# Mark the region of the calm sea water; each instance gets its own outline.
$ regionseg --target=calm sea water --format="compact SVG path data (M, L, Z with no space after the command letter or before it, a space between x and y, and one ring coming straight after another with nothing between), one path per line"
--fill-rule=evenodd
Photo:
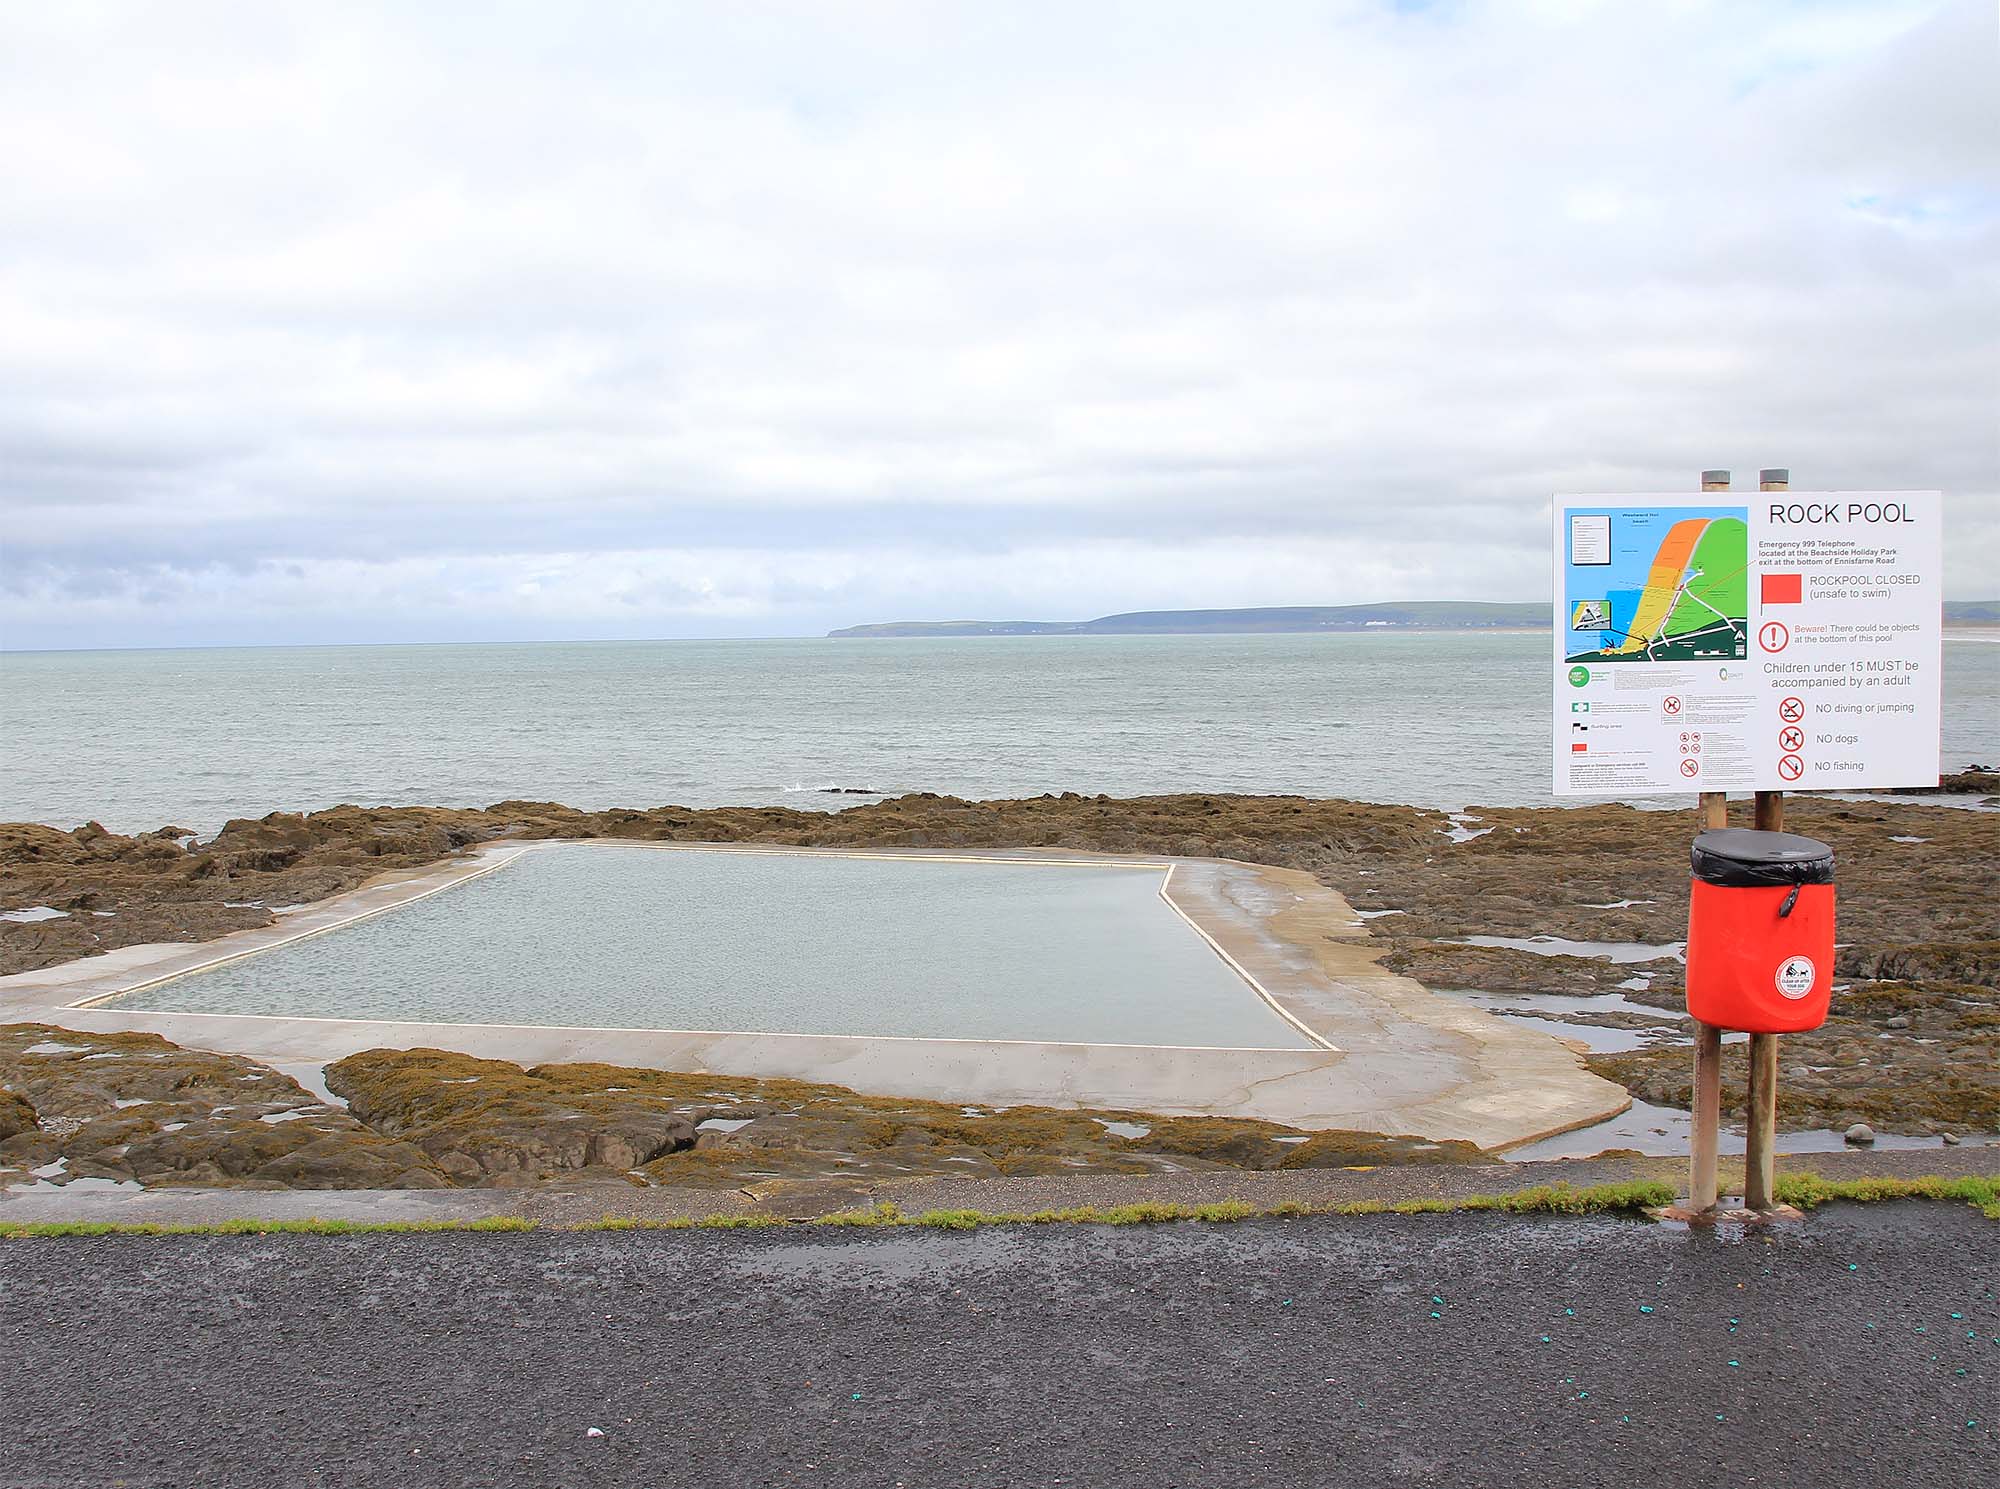
M142 830L169 823L208 832L230 817L343 804L483 805L510 798L562 801L579 807L760 804L835 808L858 798L820 794L828 786L997 798L1068 790L1119 795L1188 790L1292 793L1445 806L1547 803L1546 634L1445 634L824 640L306 648L0 654L0 819ZM1946 766L2000 759L2000 643L1974 635L1945 642Z
M1159 869L873 860L668 851L596 844L537 850L492 874L372 920L132 994L119 1006L187 1011L554 1025L1304 1049L1307 1041L1269 1009L1158 896Z

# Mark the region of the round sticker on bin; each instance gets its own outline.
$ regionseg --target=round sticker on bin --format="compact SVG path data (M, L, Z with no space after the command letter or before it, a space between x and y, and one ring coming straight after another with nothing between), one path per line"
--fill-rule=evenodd
M1805 997L1812 989L1816 980L1816 966L1810 958L1803 956L1794 956L1785 960L1778 968L1775 979L1776 990L1785 998L1795 1000Z

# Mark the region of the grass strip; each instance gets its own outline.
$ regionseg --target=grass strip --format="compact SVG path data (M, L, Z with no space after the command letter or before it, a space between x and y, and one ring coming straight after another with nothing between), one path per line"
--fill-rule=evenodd
M892 1204L822 1216L814 1224L842 1227L883 1227L906 1226L963 1230L985 1225L1032 1225L1056 1223L1126 1225L1190 1221L1226 1223L1256 1218L1448 1213L1472 1211L1573 1214L1635 1213L1672 1202L1676 1194L1671 1186L1657 1181L1637 1181L1580 1188L1560 1184L1537 1186L1512 1193L1396 1201L1359 1201L1321 1205L1291 1200L1263 1210L1237 1199L1194 1205L1147 1201L1109 1207L1087 1206L1029 1212L992 1213L961 1209L932 1210L911 1215Z
M1829 1180L1810 1172L1778 1175L1775 1187L1777 1200L1807 1211L1832 1202L1874 1203L1902 1199L1955 1200L1973 1205L1988 1219L2000 1220L2000 1179L1985 1176L1886 1178Z
M911 1213L890 1202L796 1222L765 1212L722 1212L699 1217L656 1219L616 1216L550 1228L570 1231L701 1230L763 1229L799 1223L836 1228L917 1228L962 1231L997 1225L1091 1224L1121 1226L1185 1222L1230 1223L1251 1219L1490 1212L1569 1215L1639 1214L1674 1202L1675 1187L1661 1181L1629 1181L1592 1186L1542 1185L1507 1193L1390 1201L1366 1200L1322 1204L1291 1200L1262 1210L1237 1198L1200 1204L1148 1201L1110 1206L1081 1206L1026 1212L997 1212L943 1208ZM77 1221L0 1224L0 1239L130 1235L428 1234L448 1232L521 1233L542 1229L536 1221L516 1216L469 1220L371 1222L316 1219L269 1221L238 1219L210 1223L174 1224ZM1805 1211L1836 1201L1869 1203L1913 1199L1967 1202L2000 1221L2000 1179L1974 1176L1828 1180L1809 1172L1778 1177L1777 1199Z
M763 1212L719 1212L700 1217L685 1217L660 1219L606 1215L597 1220L578 1223L562 1228L579 1231L677 1230L702 1229L758 1229L782 1226L789 1223L784 1217Z
M1563 1184L1536 1186L1508 1193L1394 1201L1356 1201L1316 1210L1308 1206L1291 1213L1331 1213L1343 1215L1452 1213L1474 1211L1499 1211L1512 1213L1587 1214L1637 1213L1672 1202L1676 1196L1672 1186L1660 1181L1627 1181L1579 1188Z

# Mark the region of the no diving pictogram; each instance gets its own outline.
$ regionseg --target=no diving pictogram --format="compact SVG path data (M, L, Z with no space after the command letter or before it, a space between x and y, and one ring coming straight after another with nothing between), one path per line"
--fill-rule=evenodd
M1779 742L1781 750L1788 752L1798 751L1802 747L1804 739L1803 731L1797 727L1786 727L1779 732Z
M1680 714L1682 707L1682 700L1677 696L1670 695L1663 698L1662 703L1662 709L1664 714L1671 717Z
M1787 781L1798 781L1803 774L1804 763L1798 754L1785 754L1780 758L1777 768L1781 777Z
M1786 648L1790 639L1789 629L1782 622L1772 621L1764 624L1759 630L1759 643L1762 649L1768 653L1779 653Z
M1779 701L1778 712L1782 721L1789 723L1799 722L1803 718L1804 706L1802 699L1796 696L1787 696Z
M1680 763L1680 772L1686 777L1695 777L1700 771L1700 761L1695 758L1685 758Z

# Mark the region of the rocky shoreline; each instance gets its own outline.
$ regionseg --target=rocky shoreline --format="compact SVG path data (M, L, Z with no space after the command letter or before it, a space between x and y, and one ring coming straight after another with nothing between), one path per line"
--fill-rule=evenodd
M1659 1010L1662 1033L1680 1020L1688 817L1621 807L1476 809L1458 814L1355 802L1200 794L1124 799L1072 795L977 803L919 794L823 814L771 808L583 812L551 803L507 802L483 809L355 808L234 820L207 842L171 826L139 835L0 824L0 913L30 911L36 919L0 920L0 974L49 967L132 944L205 940L276 920L281 907L313 901L495 841L562 837L781 844L815 847L1037 848L1222 857L1308 870L1365 913L1388 966L1437 988L1619 998ZM686 1184L827 1171L1020 1172L1028 1159L1086 1171L1145 1172L1158 1163L1266 1167L1337 1152L1353 1162L1439 1161L1405 1140L1342 1135L1332 1145L1260 1124L1171 1146L1184 1121L1127 1113L1049 1113L1025 1145L975 1140L920 1103L898 1102L888 1128L867 1097L829 1087L777 1098L736 1081L568 1066L429 1079L509 1089L508 1102L534 1102L518 1082L555 1084L532 1099L604 1117L600 1147L550 1157L525 1136L540 1119L511 1107L414 1113L382 1105L377 1089L411 1056L355 1056L353 1111L325 1107L277 1073L193 1067L209 1056L149 1049L133 1057L189 1074L186 1098L141 1081L103 1112L49 1096L49 1058L21 1053L37 1045L88 1045L64 1064L110 1066L109 1037L16 1024L1 1035L0 1167L101 1164L103 1177L136 1178L153 1154L174 1153L144 1183L177 1175L306 1186L335 1147L378 1187L396 1183L489 1184L587 1170ZM1787 825L1835 845L1841 885L1840 984L1827 1028L1785 1041L1780 1125L1959 1135L2000 1132L2000 814L1938 805L1792 798ZM1650 1102L1687 1104L1686 1051L1669 1045L1591 1057L1590 1066ZM207 1158L192 1137L155 1148L162 1134L115 1126L223 1121ZM171 1114L168 1093L193 1104L214 1083L225 1096L249 1081L266 1100L222 1099L205 1113ZM89 1153L47 1144L50 1117L91 1127ZM1146 1127L1150 1142L1089 1140L1106 1122ZM1610 1007L1580 1021L1634 1028L1647 1017ZM37 1128L23 1128L20 1098L41 1113ZM702 1082L708 1095L660 1085L661 1080ZM1741 1107L1740 1065L1724 1099ZM706 1120L745 1125L681 1134ZM1948 783L1983 793L1986 777ZM1622 959L1587 953L1611 944Z
M0 1184L31 1182L250 1189L516 1188L546 1182L745 1190L829 1177L852 1181L1319 1169L1388 1164L1453 1165L1487 1161L1472 1143L1298 1129L1255 1120L1166 1117L1131 1111L970 1106L863 1095L839 1086L586 1064L532 1067L431 1049L367 1051L327 1067L328 1103L268 1066L243 1057L182 1048L152 1033L88 1033L45 1024L0 1025Z

